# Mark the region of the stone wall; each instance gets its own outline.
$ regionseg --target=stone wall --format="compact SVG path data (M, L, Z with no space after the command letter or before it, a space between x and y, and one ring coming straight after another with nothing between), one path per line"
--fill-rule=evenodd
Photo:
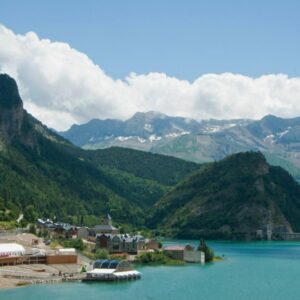
M204 263L205 261L205 257L204 252L192 250L185 250L184 252L184 256L183 258L185 262L198 263Z

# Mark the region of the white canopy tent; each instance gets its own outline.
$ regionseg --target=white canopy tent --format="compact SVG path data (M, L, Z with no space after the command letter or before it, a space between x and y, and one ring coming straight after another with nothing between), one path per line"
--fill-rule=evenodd
M25 255L25 249L22 245L15 243L0 243L0 257L12 257Z

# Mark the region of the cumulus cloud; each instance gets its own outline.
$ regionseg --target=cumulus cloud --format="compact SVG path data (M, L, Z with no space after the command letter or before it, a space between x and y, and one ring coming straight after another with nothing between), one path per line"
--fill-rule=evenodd
M273 114L285 117L300 116L300 77L290 78L285 74L267 75L256 78L230 73L202 75L193 82L178 79L162 73L152 73L139 75L132 73L123 79L114 80L84 54L64 43L41 39L33 31L23 35L17 34L0 24L0 72L8 73L17 80L24 103L25 108L37 118L50 127L60 130L66 129L74 123L82 123L94 118L115 118L126 119L138 111L145 111L154 110L170 115L175 115L198 119L216 118L220 119L237 118L250 118L257 119L267 114Z

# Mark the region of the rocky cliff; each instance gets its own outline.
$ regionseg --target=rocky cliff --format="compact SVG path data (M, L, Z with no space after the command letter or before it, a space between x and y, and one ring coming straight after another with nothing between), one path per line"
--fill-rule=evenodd
M262 230L265 234L268 227L273 228L274 235L285 232L300 231L300 186L286 171L279 167L270 166L261 153L248 152L233 155L219 162L209 164L204 169L180 184L158 202L153 210L152 224L157 224L175 236L195 238L202 236L213 238L256 238L257 230Z
M2 139L9 143L16 137L20 135L22 129L24 117L23 103L20 97L17 85L14 79L5 74L0 74L0 131L2 135Z

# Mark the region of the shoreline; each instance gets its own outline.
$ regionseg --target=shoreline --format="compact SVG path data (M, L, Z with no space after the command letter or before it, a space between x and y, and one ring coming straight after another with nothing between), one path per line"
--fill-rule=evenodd
M0 292L4 290L12 289L29 286L34 285L56 284L60 284L68 282L73 282L80 281L85 277L85 273L80 273L69 276L56 276L45 278L37 276L35 277L29 277L13 275L7 275L1 274L1 268L0 270ZM183 262L179 264L157 263L143 263L139 262L134 264L142 267L165 266L172 266L176 267L185 266L193 263L187 263ZM214 260L211 262L215 263L220 262L225 260L225 257L215 256Z
M59 284L68 282L72 282L81 281L82 277L83 276L77 277L62 277L50 279L36 278L37 279L29 278L18 278L11 276L0 276L0 291L5 290L19 288L34 285L56 284Z
M48 280L50 279L28 279L22 278L24 279L5 277L6 276L1 276L0 279L0 291L10 289L18 288L32 285L43 284L51 284L60 283L62 282L61 278L60 280L56 279Z

